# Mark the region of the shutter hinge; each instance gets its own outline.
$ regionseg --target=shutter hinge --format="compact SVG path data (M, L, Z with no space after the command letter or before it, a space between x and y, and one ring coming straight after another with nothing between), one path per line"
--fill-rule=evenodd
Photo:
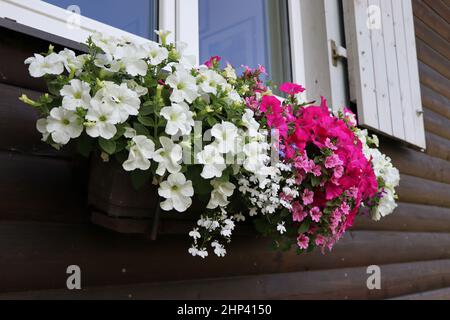
M339 46L338 46L334 40L331 40L331 49L333 66L337 67L338 63L339 60L343 59L347 59L347 52L346 48Z

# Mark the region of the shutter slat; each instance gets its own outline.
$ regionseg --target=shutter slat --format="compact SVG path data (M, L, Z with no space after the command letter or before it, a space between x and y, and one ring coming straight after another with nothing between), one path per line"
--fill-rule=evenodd
M390 106L386 66L386 57L383 33L383 27L381 19L376 23L380 23L380 28L374 28L370 29L370 40L372 48L372 53L374 70L376 101L378 110L379 124L379 129L385 133L392 135L392 120ZM381 13L381 4L380 0L369 0L368 5L370 15L374 14L371 8L378 8L375 14L376 20L382 17L378 15Z
M405 132L403 120L403 114L401 96L399 85L400 81L399 76L399 71L397 59L396 44L396 37L395 33L393 15L392 0L387 1L381 1L381 5L382 21L386 62L387 82L389 93L389 100L392 111L391 110L392 132L394 137L404 140L405 138Z
M357 103L359 120L360 124L383 134L397 138L417 147L425 148L425 137L419 79L413 15L411 0L344 0L344 18L346 31L351 99Z
M411 0L401 1L403 5L403 9L405 26L405 34L408 51L408 61L410 69L409 77L412 91L412 95L413 113L412 117L414 121L415 131L415 144L423 148L426 146L424 131L424 126L422 102L420 87L420 83L418 67L417 48L416 50L415 34L413 12L412 4Z

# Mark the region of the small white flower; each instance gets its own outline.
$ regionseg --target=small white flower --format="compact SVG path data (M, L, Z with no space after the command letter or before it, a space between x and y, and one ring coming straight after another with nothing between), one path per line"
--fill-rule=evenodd
M203 151L197 154L197 159L200 164L204 165L201 175L204 179L220 178L224 170L226 169L225 160L218 150L215 145L207 145Z
M277 230L282 236L287 231L285 227L285 223L284 221L280 223L277 226Z
M258 213L258 212L257 208L251 208L249 212L249 216L250 216L252 217L257 215Z
M42 77L47 74L55 75L59 75L64 72L64 65L63 60L57 53L52 53L45 57L39 54L35 54L34 57L31 57L25 60L25 64L29 64L29 72L32 77L38 78Z
M51 109L50 115L47 119L47 130L51 135L54 142L58 144L64 145L68 143L70 139L78 138L83 131L83 126L80 118L75 112L67 110L62 107Z
M211 197L206 209L215 209L218 207L226 207L229 203L228 198L232 196L236 187L230 182L225 182L217 180L212 180L211 183L214 189L211 193Z
M208 253L206 249L200 249L202 250L198 250L197 255L203 259L205 259L208 255Z
M69 82L69 85L65 85L60 91L60 93L63 98L62 103L62 107L68 110L74 111L78 108L87 109L89 108L91 99L90 90L91 89L88 83L81 81L77 79L74 79Z
M151 41L144 45L144 46L146 53L147 51L147 56L149 59L150 64L154 66L161 64L164 60L168 59L169 54L168 50L164 47L161 46L157 43Z
M150 159L154 158L155 150L155 145L153 141L144 136L135 136L132 140L132 145L130 149L128 160L123 163L124 170L129 171L133 171L139 169L145 171L149 169L151 165Z
M194 257L196 257L198 254L199 250L195 247L194 246L188 249L188 253L190 254Z
M90 136L94 138L101 137L108 140L112 138L116 135L117 131L116 125L118 120L113 117L113 109L108 106L103 104L99 104L94 107L90 108L85 118L90 122L86 129L86 133Z
M128 44L124 46L118 47L114 55L115 60L120 60L125 70L129 75L134 76L141 75L139 76L144 76L147 74L148 66L146 62L142 59L146 58L146 52L143 47L138 45L132 44Z
M194 194L194 192L191 181L186 181L185 176L181 173L175 173L170 175L169 175L168 179L160 184L160 188L158 190L158 194L162 197L166 199L164 202L161 202L161 208L165 211L170 211L174 209L179 212L184 212L191 206L192 202L192 198L191 198Z
M183 135L188 135L190 134L195 123L193 119L193 114L186 103L182 102L178 104L173 104L172 106L163 108L160 113L167 121L165 132L169 135L175 136L179 133Z
M182 159L182 147L179 145L174 143L170 138L162 136L164 137L160 137L160 142L163 147L155 152L154 161L159 163L156 173L161 176L163 176L167 170L171 174L178 173L181 169L180 163Z
M216 241L215 241L211 243L212 248L214 248L214 253L219 257L223 257L225 256L227 252L226 251L224 248L224 246L220 244Z
M198 228L194 228L189 234L189 237L194 238L192 239L196 240L201 238L200 232L199 234L199 230Z
M239 214L235 214L234 217L235 221L240 222L244 222L246 220L245 216L241 213L237 213Z
M215 141L217 145L218 150L223 153L235 152L239 136L237 127L233 123L227 122L222 122L222 124L217 124L213 127L211 131L211 135L216 139Z
M173 73L166 79L166 83L173 89L170 99L175 103L179 103L185 100L189 103L191 103L199 96L195 78L189 72L185 70L180 69Z

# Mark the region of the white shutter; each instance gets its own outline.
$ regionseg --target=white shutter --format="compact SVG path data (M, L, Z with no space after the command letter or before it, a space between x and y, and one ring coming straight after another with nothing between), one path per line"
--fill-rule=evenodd
M384 134L407 142L423 149L425 148L425 137L415 37L413 15L411 0L344 0L344 19L347 47L351 100L357 104L358 114L360 124Z

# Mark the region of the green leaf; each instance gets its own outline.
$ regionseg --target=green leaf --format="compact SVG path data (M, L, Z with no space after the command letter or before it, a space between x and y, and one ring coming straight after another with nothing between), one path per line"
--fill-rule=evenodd
M150 117L138 116L138 120L141 124L145 126L153 127L155 126L155 122L154 119Z
M218 120L211 116L210 116L208 117L207 118L207 123L212 127L217 124Z
M108 140L101 138L99 138L99 144L102 150L110 155L114 154L114 153L116 149L116 142L113 140Z
M83 156L87 158L93 150L94 148L94 144L92 138L91 138L85 133L83 133L79 138L77 141L77 149L79 153Z
M139 110L139 115L142 116L146 116L150 115L154 113L154 106L152 105L147 105L146 107L145 102L144 104ZM152 101L148 101L146 102L150 102Z
M269 235L272 227L270 223L264 218L259 218L261 219L255 219L254 222L255 229L260 233L264 235Z
M137 135L151 136L150 135L150 133L148 129L144 126L138 122L134 122L136 123L133 123L133 127L136 131Z
M140 170L136 170L131 172L131 176L132 184L136 191L137 190L138 190L145 186L150 180L152 176L151 170L144 171Z
M308 231L310 226L310 222L309 221L305 221L299 228L298 230L298 234L303 234Z
M320 185L321 181L320 177L317 177L313 175L311 179L311 184L313 188L314 186L314 188Z

